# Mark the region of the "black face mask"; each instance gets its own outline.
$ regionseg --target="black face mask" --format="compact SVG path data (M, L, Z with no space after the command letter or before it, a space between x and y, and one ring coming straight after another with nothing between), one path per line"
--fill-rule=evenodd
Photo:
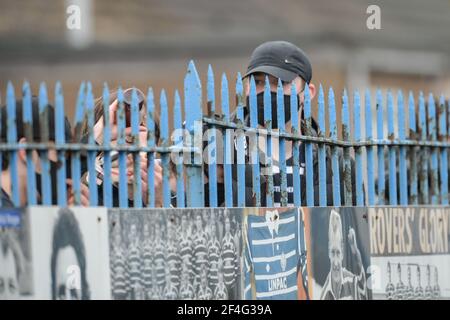
M51 202L52 206L57 204L57 189L58 191L57 183L57 179L58 163L54 161L49 160L50 168L50 177L51 189L52 195ZM37 192L39 193L41 200L37 202L42 204L43 200L42 181L42 176L40 172L35 174L36 178L36 186ZM66 179L70 179L71 177L71 166L70 159L66 159Z
M271 92L271 105L272 113L271 111L272 121L272 129L278 129L277 96L277 92ZM258 121L258 125L265 126L264 119L264 92L260 92L262 93L257 94ZM290 108L291 108L290 102L291 96L289 95L283 95L284 103L284 113L285 123L289 122L291 118L291 112ZM250 110L249 96L247 98L247 102L248 110ZM298 103L297 110L299 109L300 105L299 99L297 99Z

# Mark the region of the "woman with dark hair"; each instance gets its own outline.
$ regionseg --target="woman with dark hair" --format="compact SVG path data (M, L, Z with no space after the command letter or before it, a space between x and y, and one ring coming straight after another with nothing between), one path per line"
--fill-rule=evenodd
M90 295L89 285L87 281L86 268L86 256L85 247L82 234L77 220L73 212L67 208L63 208L59 210L58 215L53 231L51 265L51 285L52 299L71 300L90 300Z

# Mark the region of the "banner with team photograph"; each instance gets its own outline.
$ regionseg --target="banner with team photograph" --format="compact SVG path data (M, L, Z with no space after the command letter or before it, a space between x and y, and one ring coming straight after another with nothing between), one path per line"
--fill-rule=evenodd
M389 208L369 208L370 235L371 235L370 247L373 276L373 295L375 299L412 300L435 299L450 299L450 214L450 207L391 207Z
M308 287L312 300L364 300L372 298L370 269L369 238L369 226L367 216L367 209L347 207L341 208L322 207L305 209L306 217L306 223L308 270Z
M218 299L241 299L241 254L242 250L241 227L241 211L237 210L204 208L200 209L109 209L111 278L111 291L113 299L196 299L203 300Z
M28 299L32 296L34 292L32 272L32 264L29 216L26 209L18 208L0 208L0 300L7 300Z
M92 299L110 299L109 264L109 255L107 213L106 208L78 207L65 208L37 206L29 208L31 232L31 243L33 262L34 298L41 299L87 300Z
M244 290L243 299L286 300L308 299L306 268L306 252L302 209L294 208L245 208L243 212L243 232L244 250L243 257L244 261L243 266Z

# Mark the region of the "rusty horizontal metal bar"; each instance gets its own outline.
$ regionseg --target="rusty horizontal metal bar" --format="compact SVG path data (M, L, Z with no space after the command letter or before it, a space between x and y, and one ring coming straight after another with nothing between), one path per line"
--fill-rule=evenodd
M280 137L292 140L293 141L299 141L314 142L320 144L325 144L338 147L354 147L379 146L422 146L442 148L450 148L450 142L409 140L387 139L378 139L364 140L356 142L330 139L331 138L325 138L287 133L288 132L282 133L261 128L254 128L240 124L213 119L204 117L203 120L206 123L225 128L234 129L241 129L247 132L276 137Z

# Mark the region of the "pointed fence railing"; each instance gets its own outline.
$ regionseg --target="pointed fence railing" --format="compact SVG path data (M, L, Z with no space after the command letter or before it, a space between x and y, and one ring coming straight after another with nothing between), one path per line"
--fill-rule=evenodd
M317 96L311 97L310 89L297 94L295 84L291 86L290 105L290 128L285 127L283 85L280 81L277 88L277 120L272 115L270 85L266 78L263 96L264 108L258 108L257 86L253 77L244 82L237 73L231 94L227 76L222 74L220 90L216 90L213 68L208 69L206 86L203 86L194 64L190 61L184 81L184 95L182 100L178 91L174 91L173 108L169 108L167 92L163 90L157 100L151 87L147 90L144 110L139 109L138 92L133 88L130 105L126 104L123 88L117 91L118 109L111 115L111 93L106 83L98 105L90 82L81 84L72 122L72 137L69 142L65 137L65 111L70 107L65 104L61 82L55 85L54 103L49 102L47 87L42 82L37 97L39 110L40 136L37 142L33 136L32 92L28 83L24 83L21 97L16 97L13 83L8 83L2 104L6 102L6 119L1 122L0 162L6 159L11 182L11 199L15 206L22 205L20 173L18 162L20 150L25 150L26 166L26 197L28 205L53 204L50 150L55 149L57 160L57 205L67 205L67 173L71 176L75 204L81 204L81 183L89 186L90 206L149 207L257 206L292 205L299 206L400 205L437 204L448 205L448 149L450 145L450 104L442 95L437 99L430 93L427 99L421 91L417 97L411 91L405 99L402 92L387 92L385 99L380 90L364 92L364 105L358 90L351 95L344 90L338 101L332 88L327 92L319 85ZM101 142L95 140L94 129L98 107L102 112L104 123ZM40 151L41 186L37 186L35 162L32 151ZM48 121L49 103L54 106L54 128L50 128ZM146 142L139 139L139 126L146 126ZM155 165L162 166L161 183L155 186L158 175ZM98 182L99 152L103 155L101 164L102 180ZM111 172L115 165L118 169L118 179L113 179ZM130 155L133 161L131 175L127 175ZM23 124L23 137L18 137L18 124ZM274 158L274 144L278 139L278 157ZM126 131L127 116L130 116L131 131ZM50 130L54 130L54 142L49 143ZM173 121L173 133L169 132L169 121ZM220 93L220 106L216 98L216 91ZM276 121L278 130L271 129ZM258 125L259 116L265 120ZM36 189L41 189L42 195L37 194ZM280 177L274 181L275 172ZM265 144L258 143L264 137Z

